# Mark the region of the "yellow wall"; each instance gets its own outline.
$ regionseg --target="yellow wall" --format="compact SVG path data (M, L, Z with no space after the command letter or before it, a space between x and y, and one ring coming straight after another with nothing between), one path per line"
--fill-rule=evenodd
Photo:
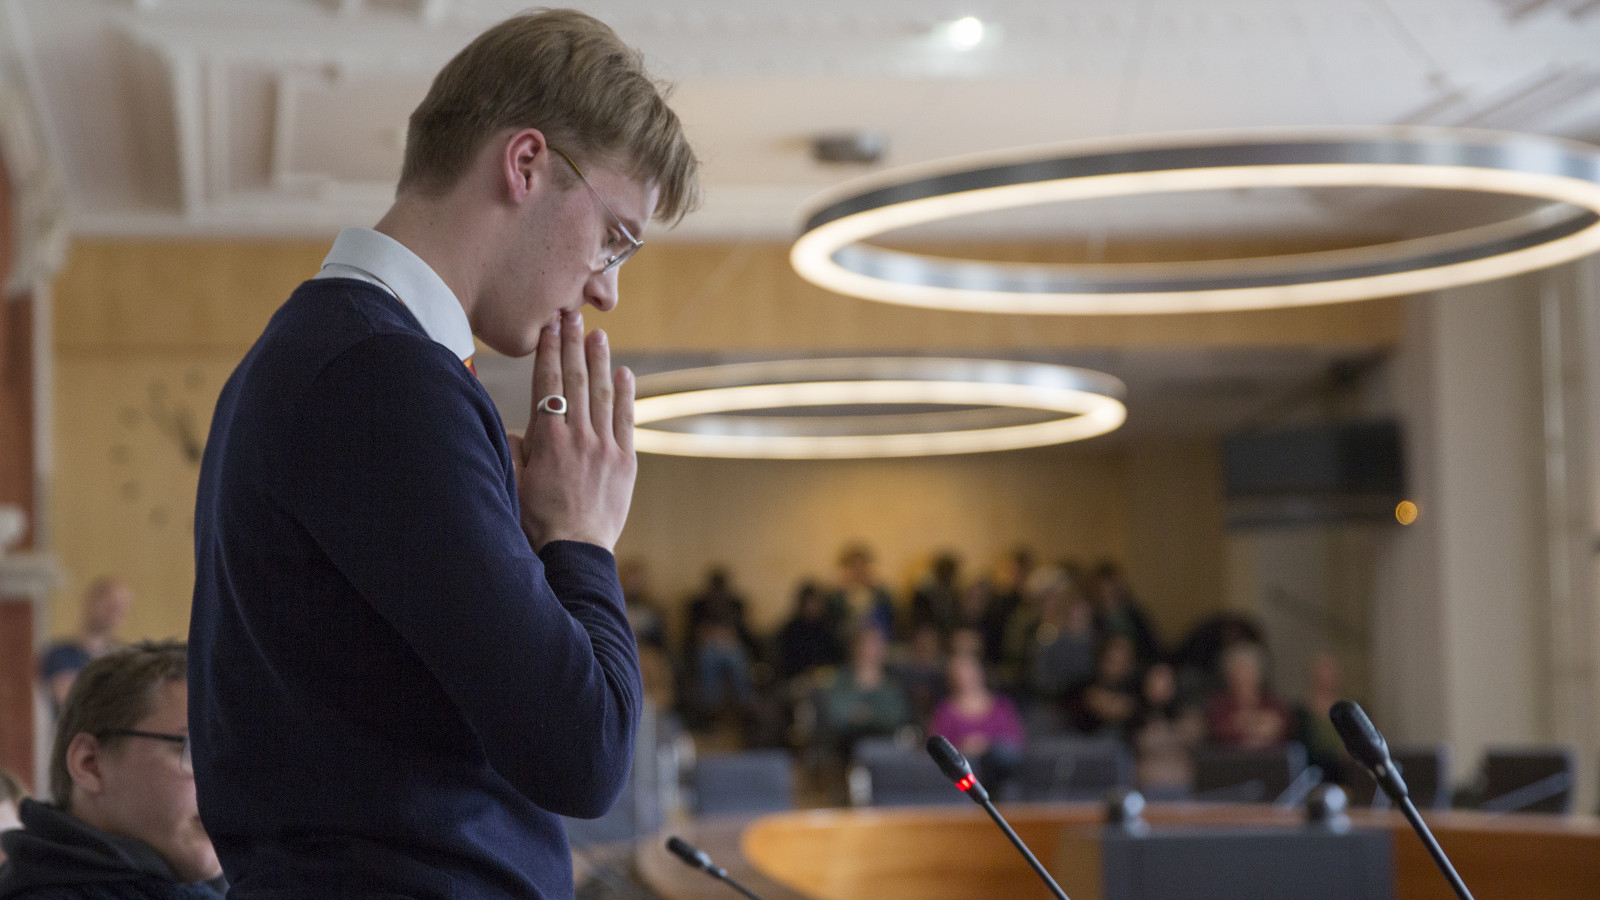
M648 559L660 594L670 599L698 583L708 562L733 564L765 623L781 617L797 577L827 574L841 541L860 537L877 546L885 576L907 584L931 551L949 547L981 567L1018 542L1031 543L1042 556L1111 557L1133 564L1134 582L1168 632L1222 603L1223 583L1214 447L1206 445L1111 442L994 455L879 462L749 462L643 458L633 517L619 551ZM193 576L190 535L197 466L186 454L173 417L188 414L194 434L203 437L222 382L287 294L320 264L326 241L76 241L56 288L56 473L52 501L55 549L69 578L51 609L52 631L68 632L78 620L78 593L97 574L126 577L140 597L125 637L184 634ZM1069 346L1294 345L1379 346L1398 339L1402 320L1391 301L1248 314L1070 319L943 313L886 306L827 294L798 279L787 267L786 248L775 244L659 244L623 269L623 312L590 320L610 330L616 351L892 350L957 349L981 352Z
M618 555L643 557L668 599L701 583L707 564L728 564L749 599L758 624L775 626L789 609L794 587L802 577L830 578L842 543L862 539L877 551L879 572L894 586L907 586L920 575L933 553L946 548L961 554L971 575L988 569L1016 544L1027 544L1048 561L1061 557L1126 559L1129 534L1123 453L1084 448L1063 447L999 454L905 460L818 461L708 460L643 456L633 510Z

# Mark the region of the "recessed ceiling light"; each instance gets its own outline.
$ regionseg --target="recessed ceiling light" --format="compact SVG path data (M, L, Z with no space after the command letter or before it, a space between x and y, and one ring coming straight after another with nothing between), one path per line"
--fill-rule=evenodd
M985 29L984 23L976 17L968 16L957 20L951 23L946 27L945 34L947 40L954 49L961 51L970 50L982 42Z

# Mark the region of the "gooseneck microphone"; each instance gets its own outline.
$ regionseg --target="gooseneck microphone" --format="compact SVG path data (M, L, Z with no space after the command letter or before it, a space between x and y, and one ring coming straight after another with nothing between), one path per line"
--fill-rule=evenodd
M1407 787L1392 759L1386 742L1359 705L1350 700L1339 700L1330 708L1329 717L1349 754L1369 771L1385 794L1399 807L1460 900L1473 900L1472 896L1410 799Z
M926 749L944 774L953 781L962 792L981 805L1042 880L1057 900L1070 900L1067 896L1005 820L992 803L986 790L973 773L970 765L963 755L943 736L935 735L927 739Z
M666 848L687 865L704 872L708 875L729 885L750 900L762 900L761 897L729 876L725 869L714 864L709 855L676 836L670 836L666 842Z

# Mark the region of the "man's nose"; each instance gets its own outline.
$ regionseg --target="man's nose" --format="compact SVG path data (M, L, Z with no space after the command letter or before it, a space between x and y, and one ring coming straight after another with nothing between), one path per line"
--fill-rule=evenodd
M608 272L596 273L585 283L585 302L605 313L615 308L618 302L618 270L614 269Z

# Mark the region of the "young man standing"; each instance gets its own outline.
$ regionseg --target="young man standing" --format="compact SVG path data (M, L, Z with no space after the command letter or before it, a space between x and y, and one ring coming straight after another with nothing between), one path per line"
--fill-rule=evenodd
M675 220L695 202L696 162L671 111L633 53L605 25L574 11L549 11L510 19L477 38L442 70L412 118L396 204L373 230L347 229L337 238L321 273L289 297L221 393L202 468L196 515L197 575L191 631L192 728L201 812L238 898L569 898L574 890L562 816L600 816L627 778L641 699L638 661L611 552L627 514L634 478L631 373L611 371L604 333L583 334L582 306L615 307L617 267L636 250L648 219ZM508 436L470 364L474 337L508 356L534 355L534 409L526 434Z

